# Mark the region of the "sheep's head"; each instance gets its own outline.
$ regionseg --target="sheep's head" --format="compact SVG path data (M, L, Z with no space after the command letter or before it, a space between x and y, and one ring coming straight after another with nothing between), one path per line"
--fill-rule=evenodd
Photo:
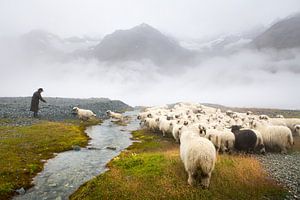
M73 107L72 110L72 114L74 115L78 114L78 112L79 108L77 107Z
M158 118L156 118L155 121L158 122L161 120Z
M180 126L178 129L178 134L179 140L181 137L181 135L183 130L183 126Z
M147 115L148 118L152 118L152 114L151 113Z
M300 125L298 124L296 125L294 125L294 129L297 134L298 132L298 136L300 136Z
M199 132L200 136L205 136L206 134L206 128L204 126L200 125L197 127L199 128Z
M234 134L239 131L242 127L241 125L235 125L231 126L231 132L235 133Z
M259 119L264 120L268 120L270 118L266 115L261 115L260 114Z
M212 134L208 136L208 138L214 145L216 149L217 149L221 148L218 146L219 136L217 135Z
M74 111L78 111L79 108L77 107L73 107L72 111L73 110Z
M186 126L190 123L188 121L184 121L183 125L184 124Z
M251 128L256 128L257 126L257 125L256 121L253 120L249 122L250 129Z
M109 111L108 109L106 112L107 115L110 115L111 113L110 109Z
M137 119L140 120L141 118L140 114L139 116L138 114Z

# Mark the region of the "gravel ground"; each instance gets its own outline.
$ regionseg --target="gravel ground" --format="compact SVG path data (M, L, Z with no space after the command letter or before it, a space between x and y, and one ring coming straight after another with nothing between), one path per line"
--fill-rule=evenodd
M56 98L44 97L47 103L40 102L40 108L39 113L40 119L59 121L69 119L76 119L71 113L72 108L75 106L86 109L92 110L97 116L101 118L105 118L106 116L105 112L108 110L117 111L123 111L127 110L132 109L131 107L121 101L116 100L112 100L105 98L76 99L70 98ZM39 120L32 118L32 112L29 111L30 107L31 97L0 97L0 125L10 125L19 126L31 124Z
M298 200L300 199L300 152L292 152L294 153L283 155L285 154L281 154L269 153L265 155L257 156L266 170L271 176L274 179L278 182L285 186L286 186L290 193L285 199Z

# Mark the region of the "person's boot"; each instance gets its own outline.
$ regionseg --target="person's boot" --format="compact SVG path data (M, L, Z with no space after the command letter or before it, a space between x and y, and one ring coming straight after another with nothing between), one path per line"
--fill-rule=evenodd
M33 116L34 118L38 118L37 112L34 112Z

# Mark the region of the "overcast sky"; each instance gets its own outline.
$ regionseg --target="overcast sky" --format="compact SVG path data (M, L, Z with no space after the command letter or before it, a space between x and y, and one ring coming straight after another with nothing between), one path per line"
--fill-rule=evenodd
M300 0L190 0L83 0L0 0L0 34L5 35L28 32L33 29L44 29L62 36L85 35L104 35L118 29L126 29L144 22L149 24L165 32L178 37L182 37L199 38L212 35L220 34L224 34L246 30L258 25L268 25L277 19L285 17L294 13L300 10Z
M216 103L233 106L270 107L300 109L300 93L293 89L300 84L300 49L290 50L279 52L241 49L234 53L222 55L212 55L198 63L191 68L180 66L182 70L171 75L159 73L163 66L157 66L152 63L142 61L111 64L92 59L75 58L66 62L60 62L60 56L66 56L58 53L55 59L51 53L31 58L30 53L19 48L17 39L2 37L25 33L35 29L42 29L64 37L89 35L101 37L118 29L128 29L142 23L147 23L167 34L172 35L183 40L189 38L205 38L217 36L221 34L234 34L252 29L259 26L268 26L278 20L294 14L300 11L300 0L146 0L80 0L0 0L0 85L0 96L30 96L35 89L41 87L45 88L44 96L73 97L87 98L92 97L107 97L113 99L119 99L131 105L149 105L188 101ZM64 45L50 40L48 46L55 45Z

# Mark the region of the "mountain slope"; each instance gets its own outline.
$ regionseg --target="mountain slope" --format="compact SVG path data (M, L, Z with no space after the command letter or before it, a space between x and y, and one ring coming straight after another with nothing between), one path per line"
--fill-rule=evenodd
M118 30L111 34L104 37L100 44L96 46L93 53L99 60L112 61L119 61L130 60L139 61L144 59L152 61L157 64L169 64L180 63L184 62L188 60L192 57L192 52L182 47L174 40L168 37L152 27L146 24L142 24L140 25L128 30Z
M253 40L252 45L253 45L258 48L273 48L277 49L294 48L300 47L300 13L298 14L293 16L282 20L278 22L273 25L263 33L257 37Z

